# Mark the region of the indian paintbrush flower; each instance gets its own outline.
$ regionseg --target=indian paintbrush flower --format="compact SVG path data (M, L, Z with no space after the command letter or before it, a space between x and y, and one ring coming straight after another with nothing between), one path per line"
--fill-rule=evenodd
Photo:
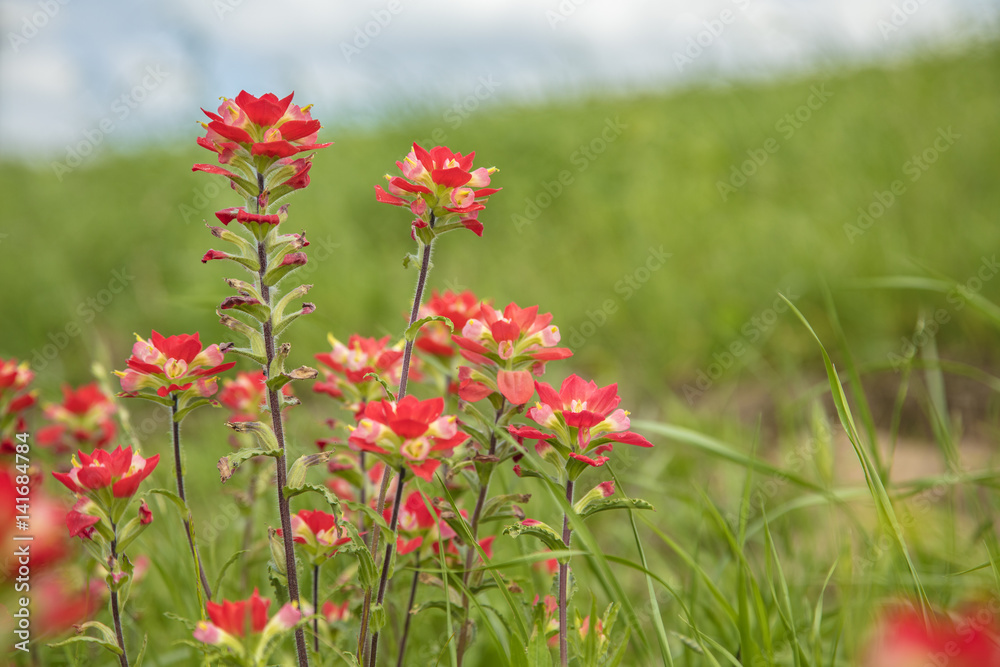
M437 235L458 228L465 228L482 237L483 225L477 218L489 196L497 192L500 188L489 188L491 175L497 171L495 167L472 169L475 152L464 156L440 145L427 151L414 142L412 151L403 160L396 163L404 176L386 175L388 192L380 186L375 185L377 201L408 208L418 218L413 224L415 234L420 234L419 230L428 230L429 236L425 242ZM429 229L432 218L435 222L433 230Z
M615 442L651 448L651 443L642 436L629 431L630 425L627 412L617 407L621 400L617 392L617 383L599 389L593 381L587 382L574 374L565 379L558 393L548 384L535 381L535 387L541 400L527 412L527 416L542 427L544 431L528 426L510 426L508 432L520 439L545 440L564 459L573 479L584 469L571 461L597 467L610 459L602 454L611 450Z
M43 411L45 418L51 423L37 432L37 440L40 445L54 448L58 451L67 451L87 444L102 447L112 440L116 432L116 427L111 417L116 409L115 404L100 388L96 382L74 389L65 384L62 389L64 398L63 403L46 405Z
M440 458L450 456L454 449L465 441L468 436L458 431L455 416L441 416L444 406L443 398L435 398L421 401L409 395L397 402L384 400L367 403L363 416L349 438L349 444L358 449L372 452L390 466L407 465L417 476L429 481L440 464Z
M127 370L114 372L120 377L124 396L133 397L142 389L154 389L158 396L165 398L174 393L194 392L198 397L211 397L218 389L216 378L208 376L231 369L236 362L223 363L224 356L216 343L203 348L198 333L192 335L186 334L165 337L154 330L148 341L136 335L137 341L133 346L132 354L127 361Z
M567 348L555 347L560 341L559 328L551 324L551 313L538 314L538 305L523 309L511 302L501 311L484 304L478 316L468 320L462 329L461 335L454 335L453 340L459 345L462 356L476 366L460 368L460 397L470 402L479 400L498 390L511 404L524 405L533 395L535 390L532 375L539 376L543 373L546 362L570 357L573 353Z

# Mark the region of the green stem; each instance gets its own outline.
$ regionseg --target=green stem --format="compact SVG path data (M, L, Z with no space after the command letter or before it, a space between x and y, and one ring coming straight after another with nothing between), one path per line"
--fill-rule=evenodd
M292 603L300 604L300 595L293 543L289 502L284 492L287 481L286 446L278 391L268 388L267 397L273 431L281 453L276 458L276 489L285 556L289 599ZM263 240L258 240L257 246L259 267L258 276L258 285L264 307L270 309L271 302L269 286L264 283L267 269L267 249ZM272 319L268 317L262 328L266 357L263 367L265 378L270 379L271 366L275 356L275 344ZM299 626L295 629L296 650L299 667L308 667L308 656L303 627ZM264 190L264 175L258 171L257 178L259 192L256 200L258 213L260 213L260 195Z
M411 586L410 594L406 610L404 626L398 650L397 667L403 667L407 642L412 616L411 611L414 605L419 578L420 559L419 561L419 554L416 558L414 567L415 569Z
M560 663L562 667L568 667L568 644L567 639L568 635L567 620L567 598L569 563L568 561L559 563L559 629ZM562 538L564 546L568 551L572 535L567 512L564 516ZM566 488L566 499L571 508L573 504L574 480L568 480Z
M110 592L110 602L115 629L116 637L118 645L122 652L119 657L120 667L129 667L122 628L117 590L112 589ZM117 562L117 527L112 523L112 531L116 537L111 543L111 560L113 564Z
M480 484L480 488L470 525L473 542L467 546L463 576L463 588L462 601L465 620L460 631L457 647L457 667L462 667L464 653L467 647L469 626L468 613L470 601L465 591L467 589L478 541L478 529L482 511L487 494L494 465L491 461L485 480ZM496 410L494 426L490 439L489 455L494 457L496 450L496 428L502 417L507 403L503 398L500 407Z
M178 410L178 397L176 393L172 393L173 402L171 408L171 431L175 468L176 483L179 497L186 504L186 497L181 452L180 429L180 423L176 418ZM203 611L205 600L211 600L211 592L206 573L195 542L190 522L190 508L188 508L189 517L184 517L183 521L187 538L197 574L206 599L202 600L199 592L199 603Z
M430 266L433 244L433 239L423 247L417 284L410 315L408 327L413 325L417 320ZM407 389L409 371L414 341L407 340L404 350L399 388L396 397L397 403L405 397ZM367 663L362 655L365 646L368 629L367 620L371 605L371 589L367 589L362 614L362 628L359 638L359 656L363 664ZM377 503L377 511L380 516L384 510L385 497L393 469L387 465L384 471ZM402 475L397 488L392 528L395 532L395 519L398 515L398 507L402 500ZM373 558L377 548L379 536L379 526L373 523L372 532L372 552ZM371 643L371 665L374 665L374 654L377 649L378 637L376 632ZM394 546L391 542L387 545L385 563L389 563ZM432 230L435 224L435 217L431 212L429 224ZM383 590L378 600L378 604L382 603ZM404 469L400 467L401 475Z
M320 612L318 604L319 594L319 583L320 569L318 565L314 565L313 570L313 589L312 591L313 613L318 615ZM318 618L314 618L313 622L314 640L314 648L315 652L319 652Z

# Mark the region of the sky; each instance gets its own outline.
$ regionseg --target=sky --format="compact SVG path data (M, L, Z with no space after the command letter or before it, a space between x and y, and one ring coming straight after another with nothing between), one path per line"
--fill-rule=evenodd
M1000 34L1000 0L575 0L379 0L370 2L223 0L1 0L0 15L0 157L43 161L79 151L119 150L191 136L199 107L217 108L219 96L234 97L242 88L254 93L296 91L296 101L315 103L327 126L373 125L399 113L448 114L504 102L531 103L573 96L655 90L702 83L789 76L804 71L903 58L928 49L956 49Z

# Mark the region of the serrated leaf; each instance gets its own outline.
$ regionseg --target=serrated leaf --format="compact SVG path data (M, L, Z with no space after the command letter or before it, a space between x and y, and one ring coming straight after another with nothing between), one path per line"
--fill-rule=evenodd
M438 315L424 317L418 320L408 327L404 332L404 337L409 343L415 340L421 328L426 324L430 322L436 321L444 323L448 328L450 333L454 333L454 325L450 318Z
M231 477L241 464L257 456L266 456L279 457L281 453L280 449L265 449L257 447L244 448L235 453L219 459L217 463L217 467L219 471L221 480L224 483Z
M318 370L306 366L302 366L286 373L277 374L266 381L266 385L269 390L276 391L280 390L284 385L292 381L299 380L310 380L315 379L318 375Z
M211 406L218 407L220 403L207 398L198 398L189 402L182 408L175 413L174 417L174 421L181 422L189 413L198 408L206 406Z
M248 348L242 348L231 344L223 350L226 353L232 353L250 359L261 366L265 365L266 361L265 355L256 353ZM223 349L221 345L219 349Z
M516 538L525 535L533 536L539 539L551 550L558 550L566 548L557 532L546 524L540 522L533 525L526 525L522 523L513 524L504 528L503 534Z
M583 519L599 512L618 509L641 510L653 510L654 508L650 503L644 500L635 498L607 498L589 502L587 505L579 514Z
M190 512L186 502L175 493L166 489L153 489L148 492L162 496L173 502L177 507L180 512L183 519L190 517Z
M74 643L82 642L95 643L105 648L118 656L122 655L122 651L115 643L110 643L94 637L84 635L74 637L58 642L46 644L48 647L53 648L64 646Z
M504 495L499 495L489 499L484 506L482 511L480 520L481 522L517 503L526 503L530 500L531 494L506 494Z
M342 514L340 506L341 502L339 498L327 487L309 483L304 483L294 487L289 485L284 488L284 493L287 499L304 493L311 492L316 493L324 497L333 511L334 516L340 521Z

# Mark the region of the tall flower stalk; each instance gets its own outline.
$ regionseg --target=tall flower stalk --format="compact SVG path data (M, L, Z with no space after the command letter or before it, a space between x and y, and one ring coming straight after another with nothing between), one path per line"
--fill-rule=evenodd
M255 97L243 91L233 100L224 100L217 113L205 112L212 122L204 124L206 135L197 142L218 155L218 161L229 168L197 163L192 169L225 176L244 199L244 205L215 213L226 228L210 227L213 235L236 246L233 254L210 249L201 261L228 259L251 271L253 283L233 279L226 281L238 294L225 299L218 310L222 323L248 339L247 347L227 346L227 350L247 357L262 365L270 422L229 422L235 430L254 433L260 446L220 459L219 467L224 481L236 466L254 455L264 454L276 458L277 501L283 536L284 574L292 605L301 603L287 488L289 486L285 430L281 415L283 406L293 403L280 395L281 388L291 380L313 379L318 373L307 366L285 372L285 362L291 350L288 344L276 346L276 338L293 320L316 309L312 303L304 303L299 310L286 313L291 302L305 295L312 285L299 285L279 298L278 284L308 260L303 250L308 244L303 234L278 234L278 228L287 217L287 204L278 205L286 196L308 185L312 155L294 159L297 154L331 145L316 143L320 122L311 118L308 109L291 104L292 94L282 100L271 94ZM297 657L300 667L309 665L303 627L295 627ZM227 228L233 221L241 224L252 235L252 240ZM243 314L247 320L225 312L229 310Z
M594 504L614 493L613 482L602 483L574 504L574 483L588 467L600 468L611 458L604 455L612 450L615 442L650 448L652 443L630 430L629 412L617 407L621 400L616 383L600 388L593 382L588 382L572 374L562 384L558 392L546 383L535 381L535 389L541 401L527 411L527 416L539 425L540 429L529 426L511 426L508 431L519 440L536 440L536 453L557 467L559 478L565 482L567 504L576 515L586 517ZM568 596L569 558L559 558L558 596L560 663L564 667L568 664ZM527 520L516 526L508 527L505 532L516 536L522 533L536 534L552 548L557 532L537 520ZM559 546L568 550L571 542L570 515L564 512ZM637 509L649 508L647 503L643 506L629 505ZM547 473L537 473L555 482Z
M177 493L183 504L187 503L184 479L184 469L180 435L181 422L192 410L215 403L211 398L218 391L218 383L214 375L233 368L235 362L223 363L224 356L218 345L213 344L203 348L198 333L165 337L154 330L147 341L136 335L137 340L127 361L125 371L115 371L120 378L123 391L119 397L141 398L159 403L169 408L171 419L171 437ZM189 511L182 519L194 566L202 588L198 589L199 607L203 606L205 599L211 599L211 590L197 547Z
M417 243L418 253L407 258L405 265L416 261L419 271L407 329L401 375L396 401L399 405L407 395L407 387L414 342L420 326L418 319L432 259L434 241L440 234L456 229L468 229L478 236L482 236L483 226L478 220L478 212L484 209L487 198L499 190L487 187L496 168L472 169L474 153L464 156L440 145L428 151L414 143L411 152L397 164L403 176L386 175L388 191L375 185L377 201L407 208L417 217L412 224L411 236ZM376 606L382 608L388 581L388 568L395 545L393 540L388 540L382 562ZM399 481L389 530L396 532L406 467L398 463ZM368 626L371 592L366 592L358 651L363 653ZM387 462L377 503L377 512L383 512L386 492L394 468ZM379 634L377 629L373 634L368 656L361 655L362 663L372 667L376 665ZM373 526L371 548L373 555L378 549L379 527ZM400 451L406 457L411 457L417 452L412 449ZM414 472L428 470L424 465ZM421 453L426 457L426 449Z
M128 448L117 447L113 452L97 449L90 456L80 451L73 461L73 466L68 472L53 472L53 476L77 496L77 501L65 518L71 537L79 537L92 557L107 570L105 579L110 595L110 605L114 626L114 631L100 623L92 622L86 625L100 631L107 645L115 645L118 650L114 651L121 667L129 667L122 625L121 608L127 598L133 576L133 565L125 554L127 548L153 520L153 515L144 501L140 505L137 515L126 523L124 517L141 483L155 468L159 461L159 454L147 459ZM92 641L93 637L77 637L81 641Z

